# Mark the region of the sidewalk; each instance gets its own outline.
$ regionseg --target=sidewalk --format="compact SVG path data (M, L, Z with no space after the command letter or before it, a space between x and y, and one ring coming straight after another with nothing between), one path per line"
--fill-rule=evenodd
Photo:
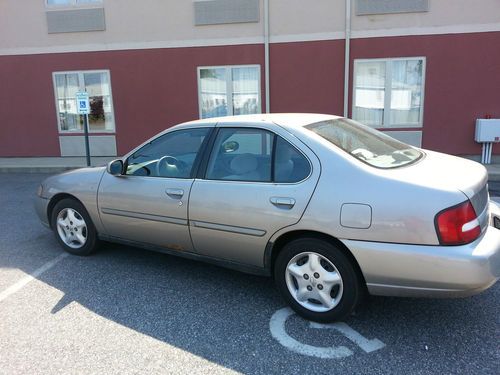
M58 173L67 170L84 167L86 166L86 161L85 157L39 157L37 158L0 158L0 173ZM492 164L484 166L487 168L489 176L489 181L500 181L500 164ZM92 166L105 166L109 161L114 159L116 157L92 157L91 162Z
M42 157L32 158L30 157L22 158L11 157L13 158L0 158L0 173L58 173L67 170L84 167L87 165L85 157ZM111 160L115 159L117 157L91 157L91 166L104 166Z

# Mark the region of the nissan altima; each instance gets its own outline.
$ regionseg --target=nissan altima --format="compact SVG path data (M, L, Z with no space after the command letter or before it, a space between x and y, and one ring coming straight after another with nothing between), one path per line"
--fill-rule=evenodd
M263 114L198 120L174 126L147 141L123 157L103 167L77 169L47 178L37 191L36 210L42 222L54 231L61 246L71 254L87 255L96 250L101 241L112 241L204 261L247 272L272 276L282 296L299 315L311 320L326 322L342 319L349 315L367 292L374 295L437 297L467 296L481 292L495 283L500 275L500 208L489 200L486 169L476 162L407 145L373 129L346 118L316 114Z

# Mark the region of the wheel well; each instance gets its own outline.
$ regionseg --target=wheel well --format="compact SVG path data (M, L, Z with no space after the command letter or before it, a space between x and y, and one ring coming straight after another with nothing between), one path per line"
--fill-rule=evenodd
M56 204L60 201L64 199L73 199L81 203L76 197L70 194L66 193L58 193L51 198L47 207L47 215L48 221L50 226L52 226L51 220L52 212Z
M326 241L334 245L346 255L356 270L364 286L366 286L366 281L359 265L356 259L348 248L338 239L332 236L319 232L307 230L299 230L286 233L280 236L274 243L271 248L270 261L270 269L271 275L274 275L274 266L277 256L286 244L296 239L306 237L312 237Z

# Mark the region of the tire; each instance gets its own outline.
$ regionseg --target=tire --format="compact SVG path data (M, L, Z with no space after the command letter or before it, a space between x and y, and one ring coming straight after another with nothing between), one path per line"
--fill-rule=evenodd
M344 319L351 314L361 299L363 290L361 279L350 260L344 253L331 243L320 239L312 238L300 238L287 243L279 253L275 262L274 271L275 282L280 293L296 313L309 320L326 323Z
M67 198L58 202L54 207L51 213L51 226L59 243L67 252L75 255L84 256L88 255L95 251L99 245L99 241L95 227L86 209L78 200Z

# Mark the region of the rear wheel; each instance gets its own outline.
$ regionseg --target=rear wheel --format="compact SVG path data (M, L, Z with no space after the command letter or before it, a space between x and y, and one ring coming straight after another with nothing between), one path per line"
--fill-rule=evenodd
M300 238L292 241L285 245L276 260L274 270L275 281L280 292L294 310L300 315L307 319L322 322L330 322L346 318L354 309L360 300L362 291L360 278L348 257L332 243L315 238Z
M66 251L72 254L79 255L87 255L96 250L99 244L96 230L85 208L81 203L74 199L67 198L60 201L55 205L52 211L51 220L52 227L59 242Z

